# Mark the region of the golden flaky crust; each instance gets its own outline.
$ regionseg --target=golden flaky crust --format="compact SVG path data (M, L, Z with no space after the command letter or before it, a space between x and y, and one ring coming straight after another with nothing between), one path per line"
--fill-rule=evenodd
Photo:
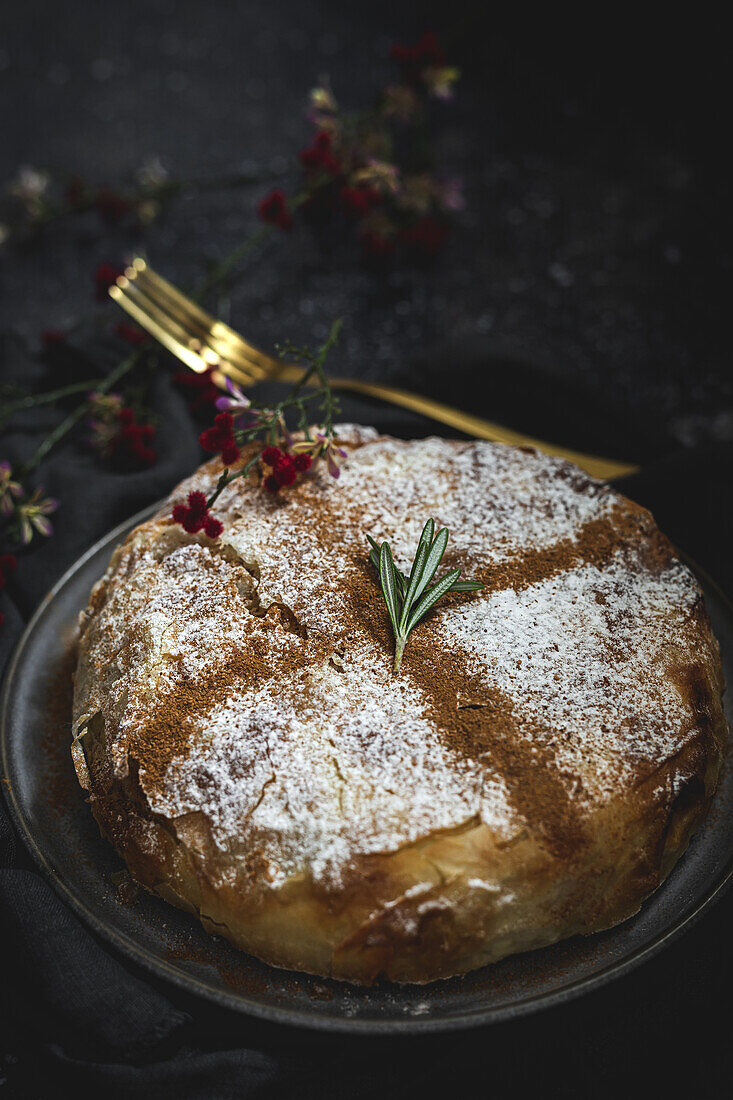
M75 682L73 758L100 828L120 852L136 881L200 918L205 927L271 964L368 984L378 977L421 982L460 973L520 951L609 927L634 913L680 857L715 791L727 736L719 655L697 585L646 512L569 465L537 454L490 444L391 440L364 429L342 429L349 455L339 485L321 474L272 499L251 479L228 488L217 509L225 530L219 542L186 534L170 522L170 505L134 531L115 553L81 620L80 653ZM477 595L453 597L414 632L399 678L391 676L387 614L366 560L365 533L390 540L403 569L427 516L451 528L448 561L487 584ZM213 461L172 494L213 486L221 468Z

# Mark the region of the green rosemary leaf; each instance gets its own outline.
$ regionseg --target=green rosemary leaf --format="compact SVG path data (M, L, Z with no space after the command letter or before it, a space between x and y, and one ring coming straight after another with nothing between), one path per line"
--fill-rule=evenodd
M482 589L486 586L481 582L467 581L456 580L451 587L450 592L458 592L477 591Z
M418 599L432 579L445 552L449 536L449 532L447 528L443 528L435 538L430 549L420 581L414 599Z
M404 633L411 606L419 594L418 586L421 581L429 550L433 539L434 521L430 518L426 523L420 538L410 574L409 584L405 595L400 623L400 628Z
M399 615L396 600L394 562L389 544L385 541L381 545L379 568L381 586L394 632L398 635L398 623Z
M425 592L422 598L410 617L407 627L408 634L414 627L433 605L450 590L455 581L460 577L460 570L454 568L439 581Z
M400 601L404 601L405 594L408 586L408 581L405 575L395 566L394 568L398 594ZM370 560L378 574L380 569L379 564L380 546L371 536L367 535L368 540L372 546L372 550L369 555Z
M372 548L369 554L369 559L379 575L380 570L379 561L380 553L380 549L379 545L371 536L367 535L367 538Z

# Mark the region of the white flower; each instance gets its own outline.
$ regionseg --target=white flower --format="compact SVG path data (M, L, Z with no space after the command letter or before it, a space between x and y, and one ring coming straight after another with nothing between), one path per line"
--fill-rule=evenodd
M50 182L50 176L45 172L28 165L20 167L17 177L9 186L9 193L18 198L27 206L35 208L48 189Z
M169 173L158 157L152 157L145 161L136 172L136 177L138 181L143 187L150 188L155 188L161 185L167 181L169 177Z

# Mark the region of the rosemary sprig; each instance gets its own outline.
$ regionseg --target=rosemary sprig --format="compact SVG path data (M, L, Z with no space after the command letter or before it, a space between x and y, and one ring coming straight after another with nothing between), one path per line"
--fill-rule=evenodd
M406 644L411 631L437 601L450 592L478 591L485 586L480 582L460 581L461 569L452 569L435 583L431 583L446 549L449 535L448 529L444 528L435 536L435 523L432 518L425 523L408 578L395 566L390 545L385 541L380 545L370 536L366 536L372 548L369 557L379 576L383 596L389 615L395 639L394 673L398 674Z

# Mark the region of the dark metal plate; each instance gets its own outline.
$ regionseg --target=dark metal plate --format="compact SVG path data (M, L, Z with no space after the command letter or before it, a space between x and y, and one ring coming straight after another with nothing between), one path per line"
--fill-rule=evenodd
M636 916L611 931L518 956L460 978L407 988L384 984L368 990L271 968L207 934L192 918L144 892L131 902L122 901L112 877L123 865L112 849L101 839L70 765L68 722L68 674L78 612L86 605L90 588L104 570L115 545L154 509L148 509L113 531L93 548L63 577L40 606L20 642L6 680L2 712L2 767L9 784L7 798L18 828L36 861L65 901L102 936L135 961L190 992L254 1016L300 1026L356 1032L415 1032L469 1027L523 1014L579 995L618 976L657 952L692 923L724 888L733 874L733 776L727 767L710 816L673 873ZM709 613L723 650L726 679L733 683L733 610L708 578L702 577Z

